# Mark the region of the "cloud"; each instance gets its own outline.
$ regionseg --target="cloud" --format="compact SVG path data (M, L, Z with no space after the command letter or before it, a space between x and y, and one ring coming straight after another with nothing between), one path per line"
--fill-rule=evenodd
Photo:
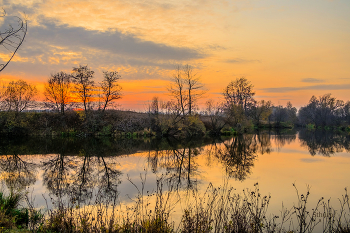
M134 91L124 92L127 93L129 95L139 95L143 94L141 95L148 94L160 94L169 93L166 91L162 91L152 90L149 90L145 91ZM148 99L147 101L149 101Z
M307 86L299 87L284 87L268 88L259 89L262 90L269 93L281 93L297 91L304 90L343 90L350 89L350 84L324 84L320 85Z
M153 60L173 60L180 61L199 58L205 56L193 49L169 46L164 44L160 44L149 41L142 41L132 35L125 35L117 31L100 32L95 30L87 30L81 27L70 27L66 25L57 26L54 22L45 22L43 26L31 28L29 33L31 38L35 40L40 41L58 46L65 46L71 48L78 48L83 49L84 47L96 49L108 52L113 54L117 54L135 57L141 57Z
M259 60L251 60L236 58L238 59L230 59L224 60L224 62L229 63L254 63L256 62L261 63L261 61Z
M302 82L313 83L319 83L325 81L321 79L311 78L304 78L306 79L302 79Z
M205 0L192 1L184 0L173 0L165 2L162 0L153 0L149 1L139 0L135 0L131 1L127 0L73 0L75 1L67 0L35 0L29 1L21 0L13 1L5 0L2 6L13 11L28 12L31 25L40 25L42 18L54 20L60 25L68 25L71 27L82 27L90 30L94 30L103 32L111 30L117 30L122 33L127 35L131 34L144 40L163 43L165 41L171 45L182 44L188 46L198 46L198 39L203 39L203 33L207 33L205 37L211 36L213 30L219 33L227 30L232 21L227 18L231 18L231 14L221 14L226 10L230 9L226 0L209 1ZM197 40L192 39L196 36Z
M128 79L145 79L150 78L163 79L167 79L168 75L163 72L174 69L176 63L186 63L190 60L193 60L207 56L194 49L172 46L146 41L136 38L132 35L125 35L117 31L100 32L95 30L88 30L81 27L70 27L66 25L57 25L53 21L42 22L42 26L33 26L31 27L25 40L17 54L16 58L23 58L13 60L5 71L8 74L14 74L21 70L26 70L26 75L37 76L47 76L51 73L63 70L70 70L79 64L85 64L96 70L123 68L123 74L128 74Z
M302 157L301 162L308 163L323 162L324 160L325 159L313 158L303 158Z

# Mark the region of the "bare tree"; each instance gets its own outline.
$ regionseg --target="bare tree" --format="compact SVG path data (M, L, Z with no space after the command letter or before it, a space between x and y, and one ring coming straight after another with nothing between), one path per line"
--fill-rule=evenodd
M293 124L295 124L297 121L297 108L295 107L293 107L292 103L289 101L288 100L286 107L288 114L288 121Z
M253 85L244 77L240 77L242 78L238 78L234 81L231 81L228 85L224 90L224 96L227 102L227 105L237 105L242 107L245 113L246 113L249 105L254 101L253 97L255 94L252 89L253 89Z
M148 107L149 108L148 112L150 119L151 126L151 130L158 133L161 132L160 119L159 114L162 106L158 96L154 96L151 101L151 102Z
M200 79L194 71L192 67L188 65L186 65L183 69L185 84L186 84L187 98L187 103L188 115L191 115L197 104L198 99L205 93L204 86L200 81Z
M222 103L216 103L211 99L206 102L206 112L210 119L210 126L211 130L210 130L212 134L217 134L219 135L221 130L226 124L224 117L223 118L224 112L224 107Z
M181 70L180 66L177 66L172 82L168 90L170 93L170 95L174 97L177 103L179 109L182 115L183 116L188 115L192 115L195 108L197 104L199 98L205 93L204 86L201 82L199 77L194 72L192 66L186 65Z
M119 80L121 76L115 71L105 71L104 74L104 78L102 82L100 83L102 91L102 98L104 103L103 106L102 111L106 111L105 110L110 103L111 101L116 100L121 98L121 91L122 87L118 84L118 80Z
M34 99L36 94L37 94L37 90L35 86L33 86L22 80L17 80L19 81L14 81L10 82L5 91L3 95L4 102L5 106L8 111L15 111L16 113L21 112L26 109L30 107L33 107L35 103Z
M0 111L3 110L4 106L5 108L5 102L3 101L4 95L4 93L6 89L5 85L2 83L0 83Z
M185 89L185 85L183 77L182 79L181 69L179 65L176 68L174 76L171 84L168 90L170 93L170 95L174 97L177 103L178 107L181 112L182 116L185 116L185 107L187 99L186 100Z
M85 114L86 113L90 107L90 103L92 102L94 89L95 84L93 80L94 76L94 71L90 70L87 66L80 66L76 68L73 68L72 80L75 85L75 89L78 99L79 99L83 102Z
M160 97L154 96L152 99L151 103L149 105L149 113L156 116L158 115L160 111L161 105L159 98Z
M5 29L0 31L0 43L1 49L0 53L4 53L4 54L8 55L4 62L5 63L0 64L0 72L8 65L22 44L26 35L27 31L27 20L16 16L12 16L8 25ZM1 13L0 18L5 18L6 20L6 13L3 9L2 15Z
M46 96L46 100L58 111L63 115L67 106L70 101L71 97L71 90L72 86L71 84L70 75L62 71L55 74L52 74L48 81L49 82L45 85L45 89L44 94Z

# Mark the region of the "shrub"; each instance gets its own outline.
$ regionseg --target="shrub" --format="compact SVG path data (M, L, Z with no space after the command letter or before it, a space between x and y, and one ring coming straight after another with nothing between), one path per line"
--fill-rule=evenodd
M28 226L29 220L29 216L28 209L23 208L19 208L20 203L23 198L23 194L19 193L14 193L11 191L9 195L5 196L3 192L0 192L0 227L12 228L13 227L23 227Z

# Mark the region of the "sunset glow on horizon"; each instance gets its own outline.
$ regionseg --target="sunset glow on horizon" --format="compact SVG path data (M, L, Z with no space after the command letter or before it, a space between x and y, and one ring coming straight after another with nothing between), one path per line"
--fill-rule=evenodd
M95 82L101 82L104 70L118 71L121 76L122 99L116 101L122 109L147 110L147 102L157 95L161 100L170 99L167 88L177 65L191 65L205 86L207 92L201 103L210 98L219 101L223 101L223 89L234 79L245 76L254 86L256 100L271 100L274 105L284 105L289 101L298 108L307 104L312 95L318 96L328 93L337 98L345 101L350 100L350 0L298 0L294 1L282 0L221 0L217 1L199 0L171 0L167 1L155 0L148 1L136 0L30 0L0 0L2 8L6 11L6 16L19 16L28 18L28 32L24 42L9 65L0 74L0 83L7 83L13 80L22 79L37 86L42 98L45 83L52 74L61 71L71 72L73 67L88 65L95 73ZM0 50L0 60L4 61L9 57L5 50ZM0 18L0 30L6 26L4 19Z

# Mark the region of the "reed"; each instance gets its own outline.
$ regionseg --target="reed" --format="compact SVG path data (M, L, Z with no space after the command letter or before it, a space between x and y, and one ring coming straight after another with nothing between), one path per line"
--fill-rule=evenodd
M55 208L48 210L41 219L31 206L27 209L18 209L19 203L24 194L11 194L6 197L1 193L0 197L1 205L0 217L5 216L6 222L2 219L1 226L7 229L14 229L21 226L33 232L114 232L119 233L154 232L158 233L165 232L201 233L238 232L266 233L275 232L314 232L315 230L323 232L350 232L350 208L349 197L346 190L342 197L338 199L340 208L334 209L330 200L319 199L315 206L310 206L310 187L306 188L306 193L300 193L295 184L293 184L297 198L297 202L288 208L283 206L279 214L273 216L268 212L271 196L261 194L258 183L254 185L253 189L246 189L241 193L237 193L235 189L229 187L227 183L220 187L214 187L211 183L202 195L194 188L187 191L188 202L183 206L183 211L179 221L173 221L172 216L175 205L183 205L183 197L172 181L162 176L158 178L156 188L153 193L145 191L146 176L140 176L142 186L138 186L128 177L129 181L137 191L136 197L132 198L133 202L131 205L121 204L119 200L117 191L108 201L102 198L103 194L98 192L93 202L82 204L74 197L65 200L61 198L55 200ZM27 218L21 218L11 210L16 210L26 214ZM16 220L14 225L8 222ZM35 216L35 212L37 219L29 216Z

